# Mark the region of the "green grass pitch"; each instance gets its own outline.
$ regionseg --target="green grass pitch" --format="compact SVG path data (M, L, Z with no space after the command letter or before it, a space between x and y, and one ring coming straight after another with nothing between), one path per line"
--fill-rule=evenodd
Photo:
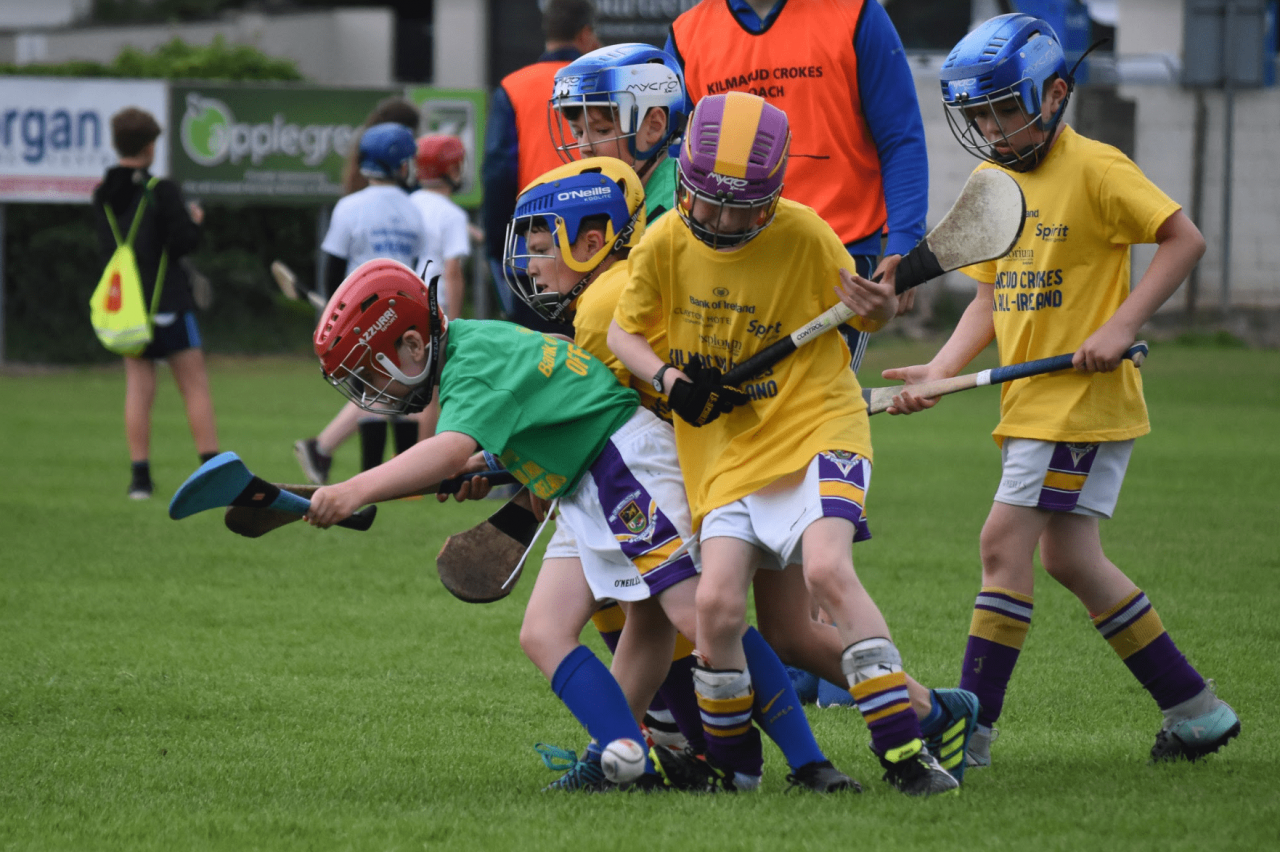
M538 740L581 749L586 737L518 648L517 633L533 573L502 603L473 607L450 598L436 578L432 561L447 534L472 525L498 507L496 502L438 505L433 499L385 504L369 533L290 526L255 541L232 536L214 511L174 523L165 514L169 495L198 464L173 382L163 374L152 435L155 500L128 501L120 369L0 375L0 849L35 850L809 849L1273 849L1280 838L1280 626L1280 353L1158 344L1143 369L1154 432L1138 442L1116 518L1103 526L1107 553L1149 594L1176 642L1243 717L1243 733L1229 748L1197 765L1147 766L1160 715L1066 591L1039 575L1033 627L1008 697L992 769L969 773L961 796L909 801L881 783L863 723L853 710L808 710L819 740L836 764L864 783L863 795L784 795L786 764L769 744L762 792L737 797L549 795L538 791L553 778L531 748ZM955 395L922 416L872 419L877 464L868 507L875 538L854 550L861 577L885 612L911 673L928 685L954 685L980 575L977 540L999 472L994 442L997 389ZM291 442L316 432L342 404L306 360L213 360L211 371L221 442L267 480L299 481ZM926 359L935 345L886 340L872 347L863 376L872 385L881 368ZM337 456L336 476L356 472L355 442Z

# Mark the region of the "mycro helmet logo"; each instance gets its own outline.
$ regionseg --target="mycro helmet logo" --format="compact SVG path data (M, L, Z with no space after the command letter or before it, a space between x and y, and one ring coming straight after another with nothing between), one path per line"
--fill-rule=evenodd
M711 172L710 176L716 180L716 182L722 186L727 186L733 189L744 189L749 184L746 179L732 177L721 174L717 172Z
M184 151L195 162L204 166L213 166L225 160L230 150L231 134L234 117L226 103L191 92L187 97L187 107L180 125L180 138Z

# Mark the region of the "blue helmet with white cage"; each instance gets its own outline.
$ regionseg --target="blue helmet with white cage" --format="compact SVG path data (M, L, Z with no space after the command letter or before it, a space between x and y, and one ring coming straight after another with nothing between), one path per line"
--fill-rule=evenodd
M628 152L638 163L654 159L666 148L677 142L683 132L689 113L683 73L677 60L665 51L645 43L625 43L604 47L586 54L559 70L555 76L553 95L549 102L549 122L557 149L565 161L581 158L583 145L578 140L564 137L563 124L556 120L555 112L565 116L589 107L612 108L619 131L619 139L625 138ZM666 110L667 125L665 137L642 149L637 146L636 131L652 107Z
M1033 168L1043 158L1066 108L1073 82L1059 38L1047 21L1026 14L1012 13L991 18L966 36L951 50L940 71L942 97L951 130L962 146L977 157L1017 171ZM992 109L994 104L1013 98L1029 118L1025 127L1035 126L1047 132L1040 144L1002 154L995 152L994 143L985 139L974 121L975 110ZM1047 122L1041 116L1045 86L1056 77L1062 78L1068 84L1068 95Z

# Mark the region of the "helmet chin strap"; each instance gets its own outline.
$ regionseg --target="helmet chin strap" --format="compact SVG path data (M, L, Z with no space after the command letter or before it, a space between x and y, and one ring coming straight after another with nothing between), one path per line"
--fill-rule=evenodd
M409 387L416 387L427 379L432 370L432 358L417 376L410 376L401 371L393 361L383 353L379 352L373 357L391 378Z
M575 286L568 292L556 298L554 305L545 316L553 322L569 322L567 315L569 307L581 294L587 287L595 270L593 269L583 276Z
M566 315L570 304L579 297L587 287L599 267L600 264L588 271L571 290L555 300L554 307L545 315L550 321L561 322L568 322ZM627 223L619 234L615 238L610 254L620 250L630 238L636 226L642 207L638 207L630 216Z

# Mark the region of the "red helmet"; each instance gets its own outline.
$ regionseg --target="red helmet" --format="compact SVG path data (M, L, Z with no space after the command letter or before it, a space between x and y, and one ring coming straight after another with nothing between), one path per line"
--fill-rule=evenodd
M370 259L351 273L330 298L312 339L326 379L360 407L373 412L411 413L422 410L430 400L437 374L441 339L447 322L436 301L435 278L429 286L405 265L390 259ZM399 345L405 334L416 329L426 343L425 366L415 375L408 375L401 369Z
M466 153L462 142L456 137L439 134L427 134L417 140L416 164L419 183L431 180L446 180L450 178L453 167L465 161Z

